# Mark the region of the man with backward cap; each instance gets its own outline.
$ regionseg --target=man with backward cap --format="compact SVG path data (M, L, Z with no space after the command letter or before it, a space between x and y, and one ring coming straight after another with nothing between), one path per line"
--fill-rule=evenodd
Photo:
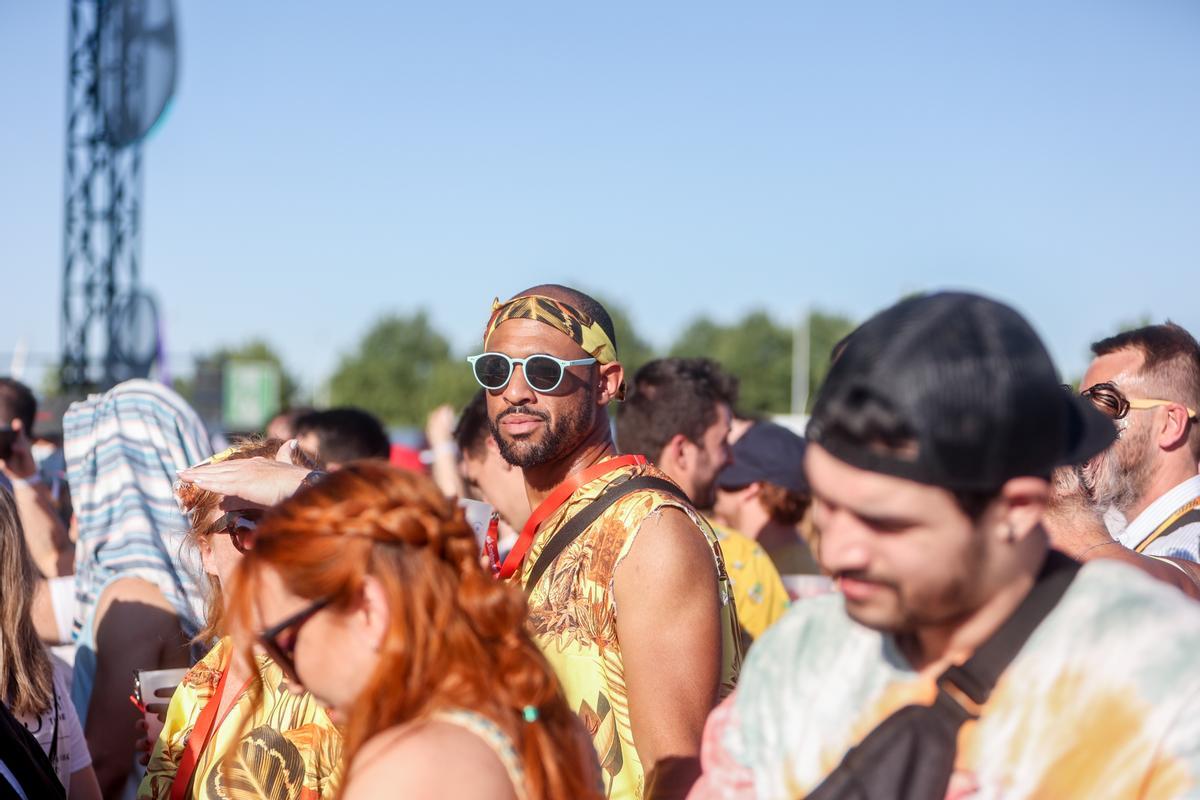
M1011 308L974 294L942 293L907 299L873 317L854 333L820 391L809 426L805 465L821 535L820 560L842 591L799 603L754 646L736 693L713 713L705 730L702 777L690 796L696 800L754 798L1176 798L1200 794L1200 607L1177 590L1124 563L1101 559L1082 566L1052 549L1041 524L1055 467L1084 462L1112 444L1114 427L1087 402L1060 388L1055 368L1032 327Z

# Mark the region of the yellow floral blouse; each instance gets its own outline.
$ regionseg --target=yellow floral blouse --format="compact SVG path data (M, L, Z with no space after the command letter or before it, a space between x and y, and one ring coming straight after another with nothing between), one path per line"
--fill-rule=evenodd
M264 656L258 660L261 693L248 689L240 695L199 757L188 799L193 800L324 800L336 797L341 771L342 736L321 706L310 694L294 695L289 692L280 668ZM186 675L172 697L163 730L155 746L137 800L167 800L187 742L204 706L214 695L230 650L229 638L224 638ZM226 684L226 692L239 689Z
M618 500L560 554L529 596L530 622L535 638L562 683L568 703L579 714L592 737L600 762L607 797L631 800L643 797L645 771L633 743L620 643L616 631L617 610L612 589L616 568L629 552L645 519L667 506L682 509L696 524L698 533L709 542L717 569L723 628L722 698L733 690L741 662L741 636L730 583L716 535L700 515L673 496L657 491L638 491ZM582 486L542 524L517 576L523 585L544 546L563 525L613 483L641 475L666 476L652 465L622 467Z

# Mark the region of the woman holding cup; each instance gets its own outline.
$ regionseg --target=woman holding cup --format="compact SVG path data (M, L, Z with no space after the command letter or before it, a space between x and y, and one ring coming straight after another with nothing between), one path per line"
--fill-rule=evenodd
M205 642L217 638L217 645L186 674L173 696L138 793L139 800L173 800L229 796L228 786L244 785L264 786L253 796L258 800L284 800L295 797L316 800L335 797L341 757L341 736L325 712L310 695L292 692L278 664L261 654L251 662L234 657L235 648L228 633L225 589L236 567L253 544L253 535L263 509L226 510L224 496L184 481L179 488L180 499L190 518L189 541L199 550L209 585L206 627L197 638ZM303 463L303 454L290 443L286 446L278 440L248 440L210 459L209 464L276 459L289 465ZM282 771L271 772L271 765L283 765Z

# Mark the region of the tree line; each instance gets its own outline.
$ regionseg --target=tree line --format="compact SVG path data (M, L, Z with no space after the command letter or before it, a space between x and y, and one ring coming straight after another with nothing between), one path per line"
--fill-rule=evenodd
M394 427L422 426L429 411L444 402L461 408L478 388L464 359L469 353L456 351L446 336L436 329L425 310L383 315L370 326L354 348L340 360L328 383L328 402L333 405L353 405L369 410ZM794 326L780 322L764 311L752 311L733 323L722 323L702 314L688 324L665 351L660 351L639 334L631 318L620 304L602 299L614 320L621 358L631 376L642 365L659 356L710 357L740 379L739 412L752 415L781 414L791 411ZM852 320L840 314L813 311L807 318L808 368L809 401L828 368L830 351L855 326ZM214 369L230 359L269 361L281 367L280 406L287 408L300 402L299 383L269 343L258 339L238 347L224 348L197 359L197 368ZM176 380L176 388L187 397L193 392L193 383Z

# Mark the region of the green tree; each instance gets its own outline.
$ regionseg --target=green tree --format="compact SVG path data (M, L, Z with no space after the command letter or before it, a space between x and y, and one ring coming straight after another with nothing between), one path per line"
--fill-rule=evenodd
M714 359L740 380L739 412L752 415L787 413L791 411L794 329L776 322L764 311L753 311L733 325L723 325L705 317L697 318L687 326L671 349L671 355L689 357L704 356ZM831 350L838 341L853 329L854 323L845 316L817 311L808 315L809 371L809 406L828 370Z
M365 334L354 353L342 359L330 382L331 402L336 405L347 404L359 406L377 415L390 425L423 425L427 414L439 404L448 403L459 409L467 402L477 387L464 359L454 356L448 341L432 326L424 310L412 315L389 315L378 320Z
M778 324L764 311L753 311L734 325L722 325L704 317L698 318L687 326L670 351L672 356L712 358L740 379L739 412L747 414L787 413L790 409L791 383L792 330Z
M817 310L809 314L807 319L809 348L809 396L806 411L811 411L813 401L829 369L832 351L835 345L856 327L854 321L843 315L825 312Z
M639 368L656 357L654 347L637 333L631 317L622 305L599 296L593 295L607 310L613 322L621 362L624 366L627 378L631 379Z

